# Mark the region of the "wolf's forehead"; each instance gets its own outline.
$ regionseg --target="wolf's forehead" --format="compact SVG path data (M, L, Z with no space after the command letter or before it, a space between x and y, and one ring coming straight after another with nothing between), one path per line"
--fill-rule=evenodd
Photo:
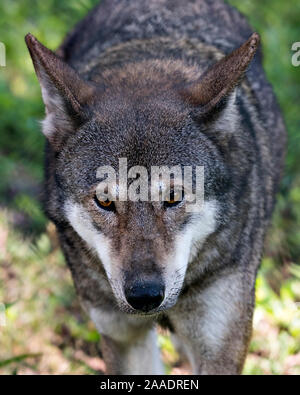
M150 175L152 166L200 166L207 163L211 154L207 140L200 132L197 126L191 120L188 114L173 103L169 105L161 102L149 103L149 107L142 103L138 104L125 102L123 106L119 103L111 112L108 108L97 108L97 112L90 121L72 136L68 140L60 162L60 169L66 179L74 181L76 179L77 184L91 185L97 182L96 173L98 168L102 166L112 166L118 174L120 158L126 158L128 170L134 166L144 166Z
M148 92L140 96L132 96L132 92L122 92L122 94L116 94L112 93L110 96L104 98L100 97L95 106L95 121L101 129L113 129L120 132L122 129L129 130L144 131L142 130L168 129L177 128L184 124L189 112L183 102L178 98L174 97L171 92L164 92L164 94Z
M70 138L64 150L62 169L66 167L65 157L67 157L67 162L74 170L74 163L77 163L75 167L90 171L100 166L111 166L118 169L120 158L126 158L128 167L137 166L144 166L149 170L152 166L201 165L206 162L211 150L208 145L207 139L185 117L177 118L173 117L172 121L166 119L167 117L159 119L159 114L148 118L146 113L125 114L121 112L110 114L110 120L95 119L89 124Z
M177 163L184 154L183 145L187 146L186 132L185 128L188 117L184 114L162 108L157 104L153 110L145 107L123 109L111 111L109 114L99 112L94 122L94 129L84 131L78 140L78 144L84 143L84 134L93 142L90 146L85 148L93 151L97 150L97 158L101 161L108 161L113 166L114 164L118 165L118 158L123 157L128 158L128 162L131 166L140 165L146 166L161 165L167 165L170 160L170 165ZM195 147L196 141L190 145Z

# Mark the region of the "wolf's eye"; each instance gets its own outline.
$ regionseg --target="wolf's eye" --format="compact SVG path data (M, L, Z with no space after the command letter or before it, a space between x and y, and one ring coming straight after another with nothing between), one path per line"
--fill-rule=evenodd
M169 200L164 201L164 206L165 208L177 206L180 202L181 203L184 197L184 195L183 190L181 194L177 191L171 190Z
M99 200L95 194L95 198L94 199L97 206L104 210L109 211L115 211L115 206L114 202L108 199L104 200Z

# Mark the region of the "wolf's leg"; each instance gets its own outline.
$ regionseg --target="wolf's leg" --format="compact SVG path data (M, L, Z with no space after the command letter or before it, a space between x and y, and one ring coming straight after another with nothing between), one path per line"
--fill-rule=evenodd
M169 316L176 333L183 345L191 363L194 374L237 374L241 373L251 335L254 300L254 286L255 276L248 273L246 277L243 273L230 273L217 278L198 293L193 289L182 295L174 309L170 311Z
M157 344L157 335L155 329L151 329L150 331L141 335L134 341L126 344L118 342L107 336L102 336L102 348L105 364L106 362L107 374L115 374L136 375L143 374L147 375L160 374L164 374L164 368L160 358L160 353Z
M106 313L92 309L91 313L91 317L102 336L102 350L106 368L107 374L121 374L125 375L148 374L164 374L164 369L160 358L160 354L157 342L157 334L152 322L147 318L134 316L130 317L120 313Z

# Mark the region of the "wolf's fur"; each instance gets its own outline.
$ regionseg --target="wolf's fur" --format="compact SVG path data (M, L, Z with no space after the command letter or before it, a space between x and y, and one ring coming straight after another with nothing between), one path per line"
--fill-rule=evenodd
M156 322L169 328L188 357L196 374L241 373L251 333L255 278L261 257L265 232L271 215L284 159L285 129L275 98L262 69L260 51L253 59L244 79L240 80L258 45L258 35L251 36L251 30L244 18L234 9L218 0L123 0L102 0L100 4L71 32L55 55L29 35L26 39L41 85L47 115L42 129L47 138L45 185L45 205L48 216L56 225L63 250L72 273L77 291L82 303L102 335L103 351L108 373L162 373L153 328ZM119 158L127 158L129 166L193 165L205 166L205 203L200 213L187 214L182 205L163 211L157 203L139 202L116 202L117 213L101 211L94 202L97 168L102 165L117 167ZM154 274L163 280L166 288L164 302L151 314L140 315L127 303L123 287L137 278L150 278ZM223 57L238 47L230 56Z

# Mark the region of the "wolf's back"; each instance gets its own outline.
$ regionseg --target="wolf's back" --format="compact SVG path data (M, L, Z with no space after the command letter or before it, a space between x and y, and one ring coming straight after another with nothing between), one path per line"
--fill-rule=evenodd
M135 39L146 39L164 36L178 38L186 37L196 38L225 52L229 52L246 40L252 31L245 18L234 8L220 0L150 0L146 1L136 0L102 0L75 28L68 36L61 47L65 58L70 62L95 46L100 52L112 46Z

